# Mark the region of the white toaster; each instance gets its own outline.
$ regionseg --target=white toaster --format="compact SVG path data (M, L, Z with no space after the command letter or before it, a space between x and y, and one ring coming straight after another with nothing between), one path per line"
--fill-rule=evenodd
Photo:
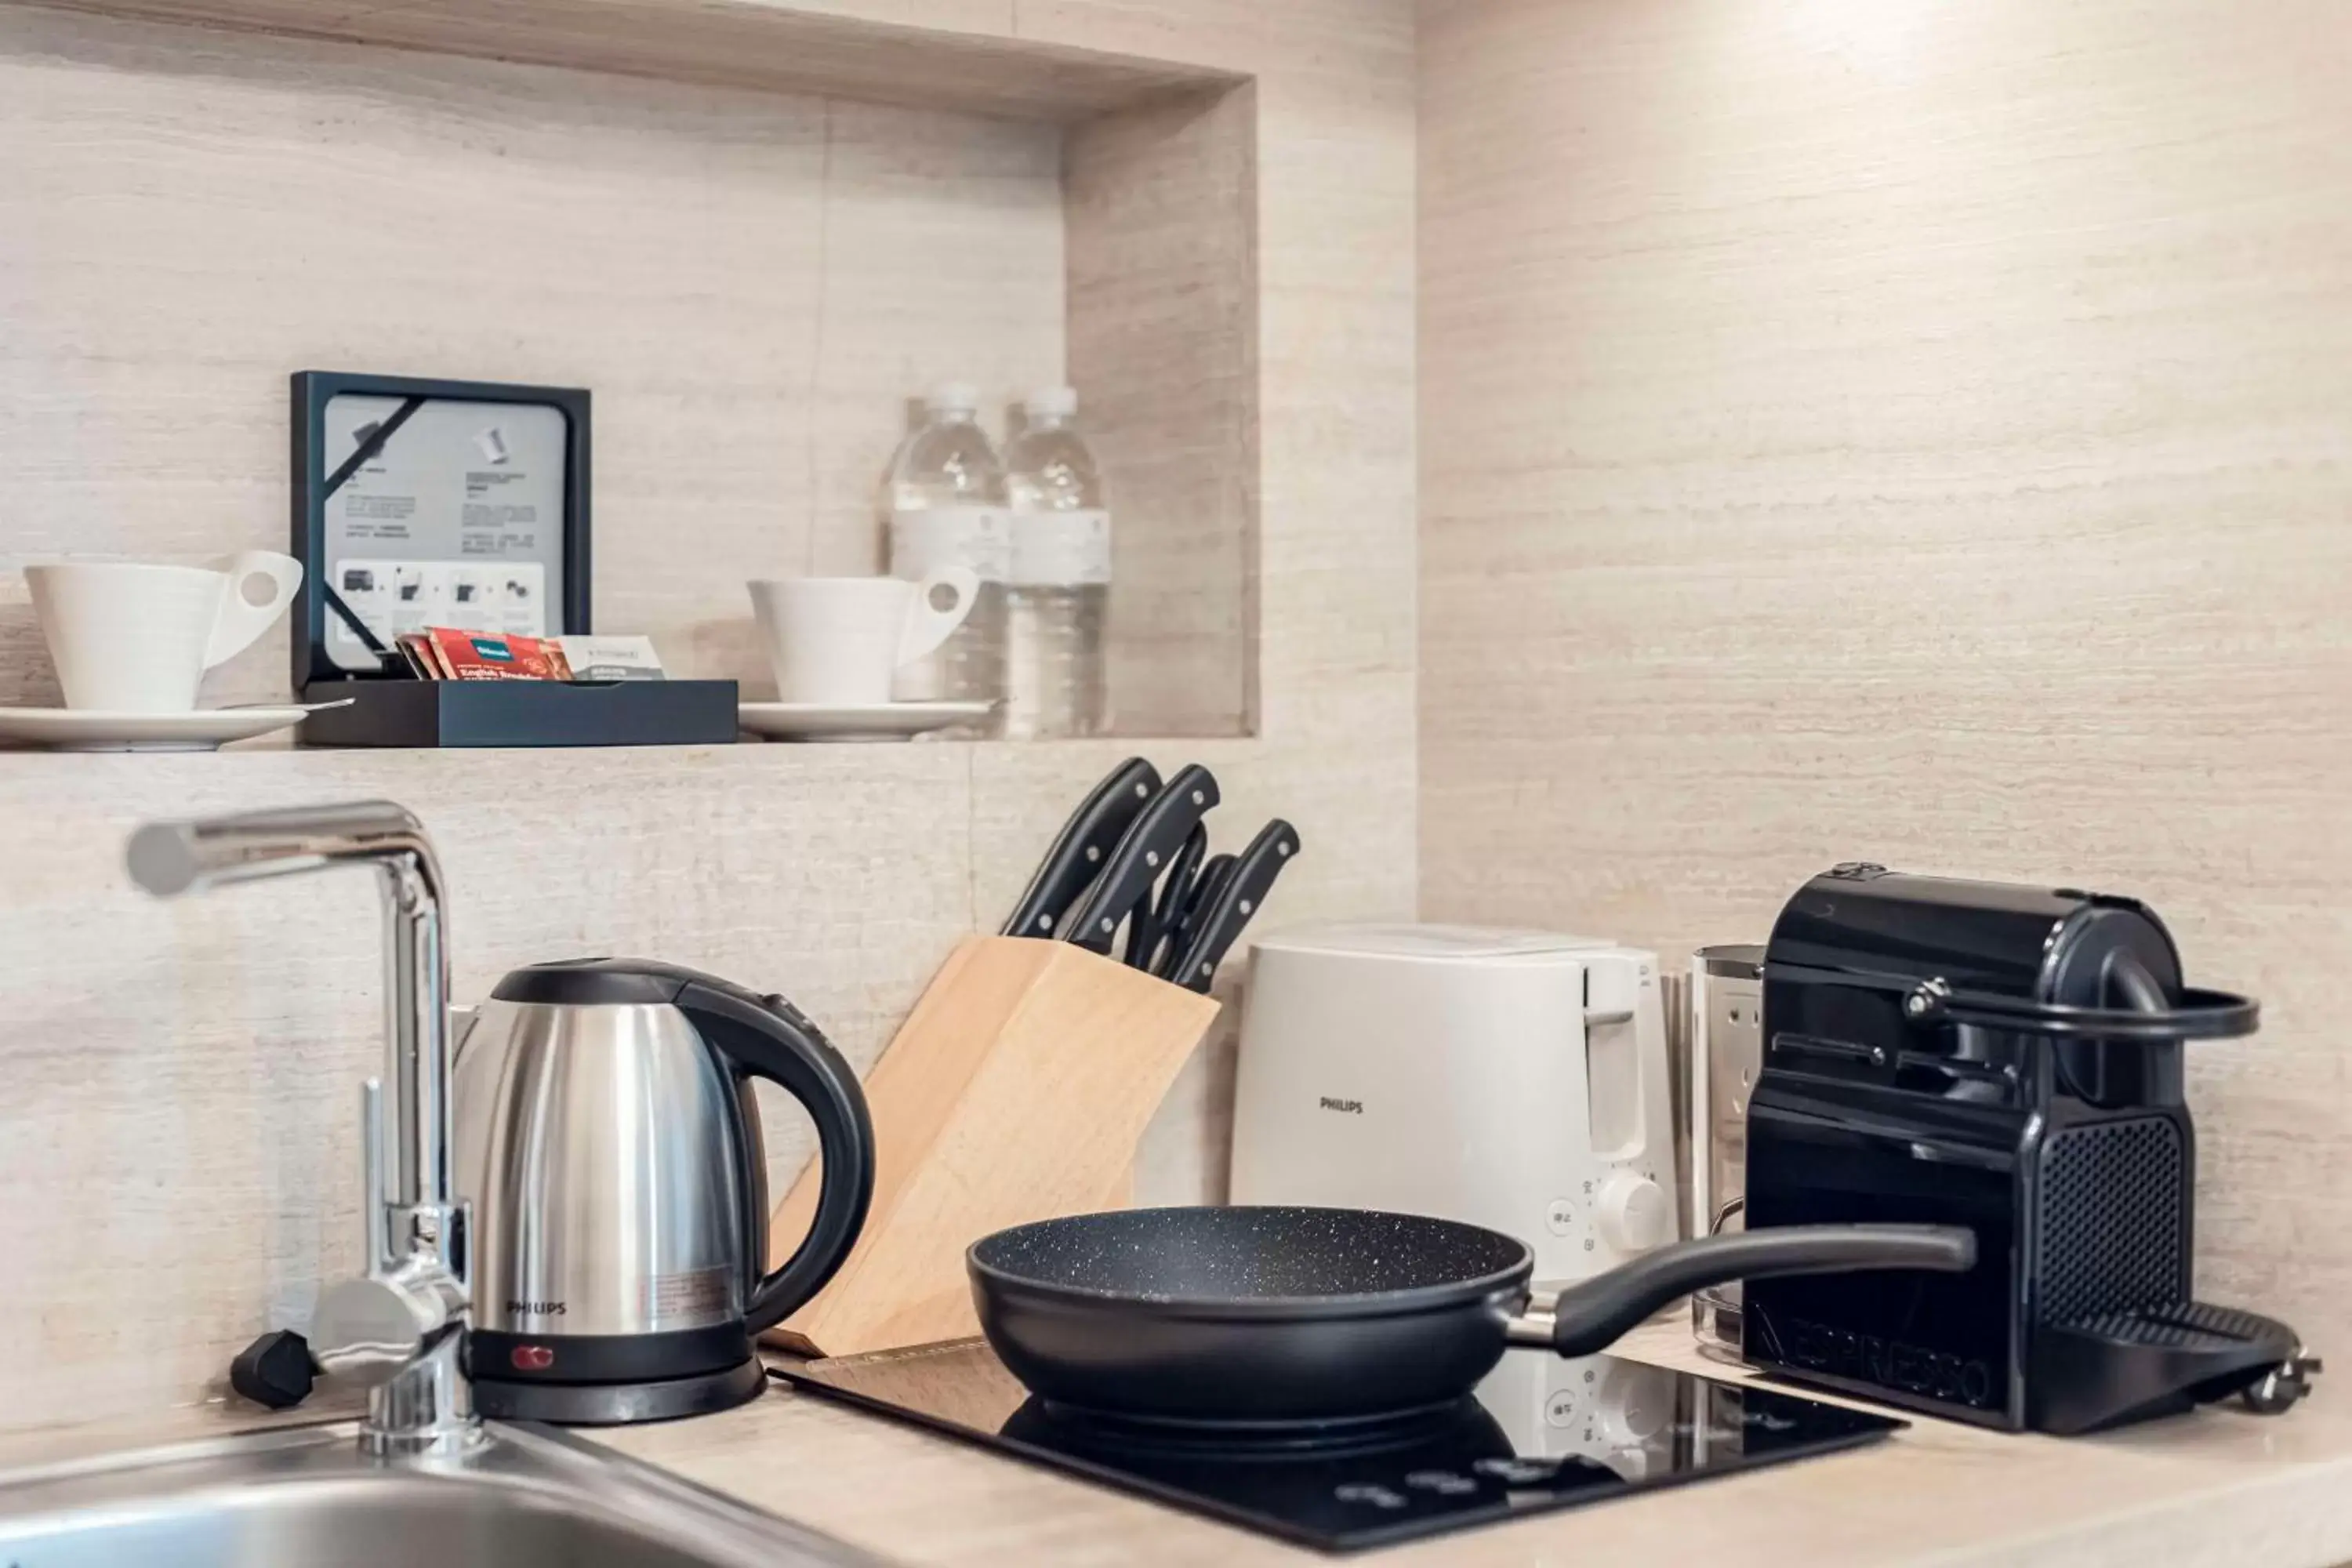
M1595 940L1546 933L1415 925L1330 925L1290 930L1260 939L1252 955L1240 1044L1231 1181L1232 1202L1378 1208L1453 1218L1508 1233L1534 1247L1538 1286L1557 1289L1675 1238L1678 1231L1669 1063L1655 955Z

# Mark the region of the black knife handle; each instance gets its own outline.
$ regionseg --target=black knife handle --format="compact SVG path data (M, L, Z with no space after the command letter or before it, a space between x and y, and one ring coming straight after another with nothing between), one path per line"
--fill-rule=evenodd
M1220 854L1208 859L1202 867L1172 926L1154 973L1163 978L1172 978L1175 966L1192 946L1209 907L1213 904L1238 859L1234 854Z
M1208 836L1205 825L1196 825L1169 868L1155 901L1139 908L1130 921L1124 962L1129 966L1150 973L1155 972L1164 943L1172 937L1178 922L1194 889L1197 875L1206 854Z
M1207 850L1208 836L1205 825L1196 826L1187 839L1169 874L1154 909L1155 926L1162 934L1172 931L1192 899Z
M1139 757L1127 759L1099 782L1061 830L1003 929L1005 936L1054 937L1063 918L1094 881L1129 828L1163 785L1160 774L1149 761Z
M1060 938L1105 955L1110 953L1118 926L1139 910L1148 912L1153 886L1182 847L1192 830L1222 799L1214 776L1199 764L1189 764L1175 774L1129 828L1096 881L1063 923Z
M1286 866L1300 851L1301 840L1294 826L1277 818L1267 825L1239 857L1222 887L1205 908L1192 941L1167 972L1167 977L1183 987L1206 994L1211 989L1217 968L1259 909Z

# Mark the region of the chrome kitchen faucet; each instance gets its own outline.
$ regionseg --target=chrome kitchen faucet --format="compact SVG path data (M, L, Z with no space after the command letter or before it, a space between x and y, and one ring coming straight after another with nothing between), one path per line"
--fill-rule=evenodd
M392 1086L392 1147L387 1153L382 1079L368 1079L361 1096L366 1274L323 1289L309 1334L310 1355L319 1372L370 1387L369 1412L360 1429L362 1447L384 1456L462 1453L483 1440L463 1363L471 1292L463 1239L467 1216L452 1185L447 961L440 868L421 824L404 808L388 802L368 802L149 824L135 831L126 851L130 875L147 892L167 898L240 882L358 864L376 868L385 915L386 1075Z

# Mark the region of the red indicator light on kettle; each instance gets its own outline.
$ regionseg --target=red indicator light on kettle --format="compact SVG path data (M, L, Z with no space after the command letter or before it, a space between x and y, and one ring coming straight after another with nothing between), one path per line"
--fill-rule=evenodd
M515 1369L527 1372L542 1372L553 1367L556 1353L551 1346L533 1344L516 1345L509 1352L509 1362Z

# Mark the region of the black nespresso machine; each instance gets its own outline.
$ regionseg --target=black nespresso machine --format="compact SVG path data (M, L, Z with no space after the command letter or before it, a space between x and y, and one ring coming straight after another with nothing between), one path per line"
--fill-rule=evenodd
M2284 1323L2193 1300L2194 1130L2182 1090L2187 1044L2252 1033L2258 1016L2252 1000L2185 986L2176 945L2156 914L2130 899L1897 874L1852 864L1811 879L1787 905L1773 929L1764 967L1764 1057L1747 1121L1747 1225L1906 1221L1970 1226L1978 1234L1979 1262L1969 1273L1816 1276L1750 1281L1746 1289L1745 1358L1780 1375L1982 1426L2069 1434L2121 1425L2238 1393L2259 1409L2284 1410L2303 1394L2316 1366Z

